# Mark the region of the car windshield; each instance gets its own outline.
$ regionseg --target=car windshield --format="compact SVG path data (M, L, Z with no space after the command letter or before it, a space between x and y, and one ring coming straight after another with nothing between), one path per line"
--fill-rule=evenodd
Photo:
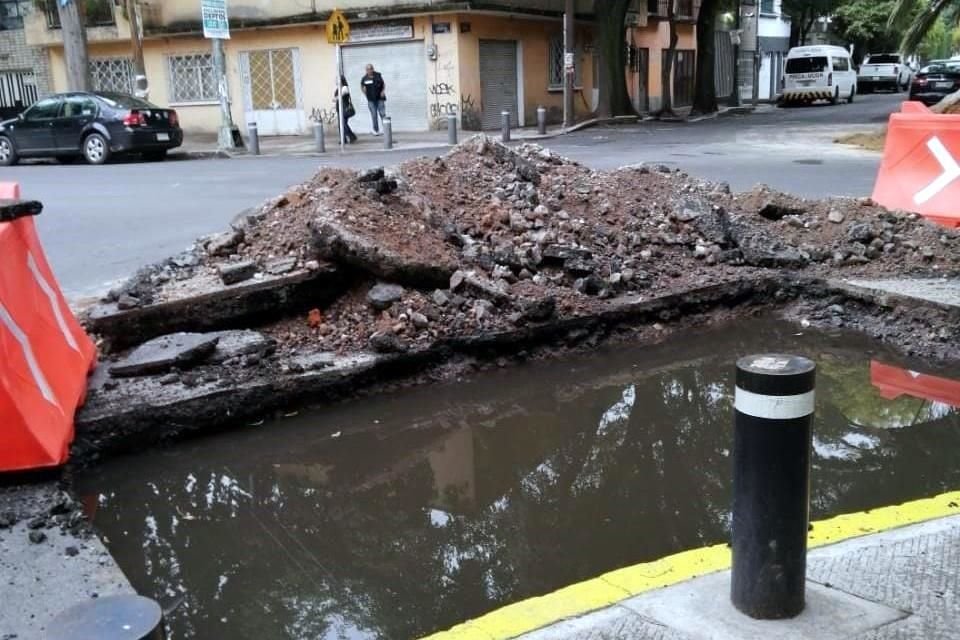
M786 74L816 73L824 71L828 66L828 58L824 56L816 57L792 58L787 60L786 69Z
M146 101L129 95L112 93L101 93L97 95L109 105L114 108L133 109L160 109L157 106Z
M867 64L899 64L901 60L899 55L891 54L881 54L877 55L872 55L868 57Z
M960 61L955 62L949 61L944 61L940 62L934 62L925 67L920 70L920 74L925 74L949 72L955 73L960 72Z

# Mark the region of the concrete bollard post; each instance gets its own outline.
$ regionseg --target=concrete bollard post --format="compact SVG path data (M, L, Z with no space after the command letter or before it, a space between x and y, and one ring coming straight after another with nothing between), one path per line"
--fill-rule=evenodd
M448 140L448 144L452 145L456 145L458 143L457 132L457 115L448 115L447 118Z
M248 124L248 132L250 153L253 155L260 155L260 149L258 129L257 123L253 122Z
M502 142L506 143L510 142L511 136L511 117L509 111L502 111L501 115L502 121Z
M383 120L384 138L384 149L389 150L393 148L392 125L392 119L389 117L385 117Z
M77 640L81 638L88 638L100 640L165 640L166 635L162 609L158 603L148 598L134 595L121 595L92 599L67 609L48 624L45 639L50 640Z
M546 120L547 112L546 108L542 106L538 106L537 111L537 128L539 136L546 135Z
M317 153L325 153L325 134L323 122L317 122L314 126L314 134Z
M758 355L739 359L736 371L734 442L734 489L732 535L732 571L731 600L738 610L755 619L783 619L798 616L805 607L805 573L809 516L810 466L816 365L807 358L786 355Z

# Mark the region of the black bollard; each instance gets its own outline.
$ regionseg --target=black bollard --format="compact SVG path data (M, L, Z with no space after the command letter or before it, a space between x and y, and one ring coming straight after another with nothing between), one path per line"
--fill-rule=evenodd
M736 373L734 448L734 489L732 535L732 574L731 597L734 607L755 619L783 619L798 616L805 607L806 552L809 515L810 465L816 365L807 358L787 355L758 355L739 359Z
M260 149L258 127L256 122L248 123L249 148L252 155L260 155Z
M94 599L84 602L66 610L48 624L45 640L165 640L166 636L162 610L158 603L145 597L133 595L121 595Z

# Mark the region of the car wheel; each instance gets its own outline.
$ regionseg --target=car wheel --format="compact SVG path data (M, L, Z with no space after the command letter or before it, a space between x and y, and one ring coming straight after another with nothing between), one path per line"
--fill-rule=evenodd
M0 136L0 166L11 166L17 164L19 157L15 148L12 142L8 137Z
M143 157L146 161L153 162L157 162L165 160L167 156L167 150L161 150L157 151L151 151L143 153Z
M833 96L830 100L830 105L834 105L838 104L840 95L840 91L839 86L835 88Z
M848 99L848 101L847 99L848 104L852 104L854 102L857 91L857 89L855 85L851 87L850 93Z
M98 133L92 133L85 138L83 142L83 155L88 164L95 165L101 165L107 162L111 154L108 142L104 136Z

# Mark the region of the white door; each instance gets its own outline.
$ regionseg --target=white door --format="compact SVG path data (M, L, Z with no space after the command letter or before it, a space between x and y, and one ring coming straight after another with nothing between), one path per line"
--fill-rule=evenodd
M296 135L304 132L306 121L303 104L300 76L299 49L276 49L242 52L241 57L241 71L244 88L246 123L256 122L260 135Z
M357 133L372 133L372 123L366 99L360 85L367 64L371 64L382 75L386 88L386 113L391 118L393 131L423 131L428 129L428 94L426 74L426 53L423 41L412 41L362 44L344 46L342 50L344 73L350 87L357 116L351 119L350 126Z

